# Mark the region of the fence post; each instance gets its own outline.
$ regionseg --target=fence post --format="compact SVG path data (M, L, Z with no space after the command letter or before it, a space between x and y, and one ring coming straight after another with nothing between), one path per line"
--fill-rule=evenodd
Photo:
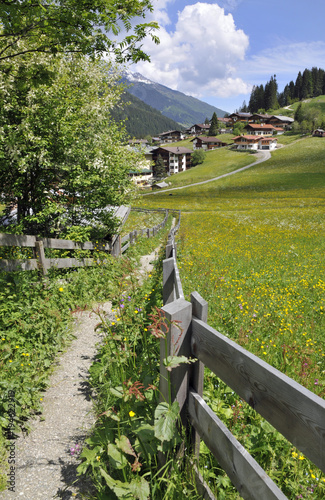
M37 263L39 271L41 271L44 277L45 276L47 275L47 269L45 257L44 246L42 241L35 241L35 248L34 246L33 252L38 262Z
M197 360L192 366L190 378L190 385L202 398L203 394L204 374L204 365L201 361ZM198 292L193 292L191 295L192 311L192 315L201 320L207 323L208 311L208 302L203 299ZM200 437L193 427L192 429L191 436L192 440L193 450L197 459L199 458L200 441Z
M121 235L117 236L112 246L112 252L111 252L113 256L117 257L121 255Z
M175 292L175 262L173 257L163 261L163 303L164 305L174 301L176 299Z
M130 244L131 246L134 242L134 233L133 231L129 233L129 238Z
M185 356L189 358L191 353L190 338L191 331L192 307L191 303L181 298L167 304L161 309L167 321L167 325L164 329L167 338L160 339L160 389L161 397L167 402L172 403L176 400L179 402L182 421L185 425L185 403L188 396L189 380L190 364L183 363L169 371L166 368L164 361L170 356Z

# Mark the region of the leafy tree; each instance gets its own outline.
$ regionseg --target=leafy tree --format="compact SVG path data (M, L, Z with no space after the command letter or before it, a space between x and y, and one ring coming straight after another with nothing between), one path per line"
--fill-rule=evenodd
M34 0L22 0L18 1L8 0L0 0L0 61L8 58L12 58L27 52L44 52L54 54L58 52L79 52L89 55L97 55L107 52L112 52L117 62L128 60L137 61L142 59L149 60L149 56L141 50L141 42L148 33L156 44L160 42L154 32L159 26L154 22L137 24L131 21L135 18L144 18L147 12L153 10L150 0L130 0L123 2L116 0L98 0L94 1L84 0ZM124 39L118 36L125 32Z
M203 163L206 157L206 152L202 149L198 149L194 151L191 156L191 162L192 166L195 166Z
M245 126L246 124L243 122L237 122L233 129L233 134L236 136L238 136L242 134Z
M123 134L111 119L110 111L117 102L122 91L116 84L116 79L112 72L108 73L107 65L78 56L62 57L37 54L26 54L2 64L0 76L0 149L1 153L0 172L0 182L8 214L13 207L17 207L18 223L16 230L37 234L48 235L53 234L63 226L90 223L106 230L113 229L114 222L106 206L119 205L126 201L131 185L127 174L129 170L136 168L137 156L122 145Z
M208 136L214 136L218 135L218 119L216 113L214 112L212 116L211 123L208 134Z

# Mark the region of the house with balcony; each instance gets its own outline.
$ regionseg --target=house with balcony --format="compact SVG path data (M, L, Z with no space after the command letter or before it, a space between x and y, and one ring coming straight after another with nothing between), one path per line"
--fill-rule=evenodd
M193 125L187 129L186 128L186 133L189 135L198 135L206 133L208 133L208 132L210 128L210 124L195 124Z
M289 117L281 115L273 115L268 119L267 123L272 125L276 127L281 127L285 129L286 130L290 130L294 122L294 118Z
M171 131L164 132L160 134L159 135L160 141L163 143L170 143L177 142L181 140L184 140L185 136L186 135L182 132L178 130L169 130Z
M261 150L274 150L277 146L277 140L274 136L269 136L263 137L255 135L242 135L234 138L234 142L237 150L250 150L254 151Z
M231 120L231 126L234 126L239 122L249 123L251 120L252 114L250 113L243 113L240 112L236 113L231 113L233 114L229 115L229 119Z
M250 136L251 135L261 135L259 136L271 135L279 133L284 133L284 129L279 127L274 127L273 125L264 123L259 124L249 123L244 128Z
M189 149L184 147L168 146L161 146L152 150L152 157L155 164L156 165L159 155L163 160L166 171L166 175L170 175L178 173L187 170L191 167L191 155L193 151ZM155 176L155 165L153 169Z
M215 137L199 136L196 137L190 141L193 142L193 150L200 149L202 149L206 151L215 149L221 147L227 146L228 144Z

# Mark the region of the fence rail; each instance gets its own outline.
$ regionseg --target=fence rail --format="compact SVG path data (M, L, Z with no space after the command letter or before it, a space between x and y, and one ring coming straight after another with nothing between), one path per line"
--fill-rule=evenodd
M25 260L19 259L0 259L0 269L7 271L14 271L20 269L25 271L36 270L42 271L43 276L47 274L49 268L53 267L58 268L64 268L90 266L97 264L97 259L93 258L75 258L71 257L63 258L45 258L45 248L71 251L76 250L84 250L93 251L99 248L101 251L109 253L117 257L124 253L136 240L140 236L146 235L148 238L156 235L159 230L166 225L169 212L167 209L155 209L151 210L147 209L146 212L159 212L163 210L165 214L163 221L153 227L130 232L122 238L118 235L115 235L110 242L101 241L100 243L86 242L82 243L69 240L64 240L52 238L40 238L30 235L16 235L0 233L0 247L6 246L11 247L30 247L33 251L33 258ZM123 210L123 222L127 218L129 211Z
M167 372L163 362L166 356L181 355L198 359L193 365L183 364L173 370L170 374L172 401L176 400L180 403L181 419L192 436L193 450L198 457L200 438L203 440L228 475L234 485L244 499L283 500L287 498L272 480L203 400L204 365L211 370L262 416L318 467L325 472L325 401L259 358L229 339L207 324L208 304L196 291L191 294L191 302L185 301L177 268L174 232L170 235L166 248L166 258L163 263L163 293L164 305L162 310L170 327L166 328L167 340L167 353L165 340L161 340L160 367L160 390L164 398L168 400Z

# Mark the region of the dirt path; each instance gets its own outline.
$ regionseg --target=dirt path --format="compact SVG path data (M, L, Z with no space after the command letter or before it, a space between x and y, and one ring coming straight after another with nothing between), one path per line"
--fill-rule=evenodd
M92 394L88 382L88 370L94 359L96 352L96 345L102 340L102 335L95 332L95 327L98 323L97 315L88 311L76 315L75 339L64 354L57 359L58 366L50 378L49 388L44 395L42 418L31 422L32 431L26 436L22 436L17 439L15 453L16 462L15 479L15 491L7 491L0 493L0 500L48 500L55 498L66 500L74 498L81 499L81 494L90 491L88 485L77 478L76 471L78 464L77 454L73 450L82 445L87 434L95 422L95 417L92 410ZM153 268L153 261L157 258L158 248L152 254L142 257L138 273L140 285L145 274L149 273ZM108 302L99 306L107 315L111 315L111 304Z
M160 190L142 194L142 196L146 196L159 194L172 191L184 189L195 186L206 184L235 174L243 171L265 161L271 158L271 153L268 151L260 151L257 153L258 159L254 162L244 167L237 169L233 171L207 180L178 187Z

